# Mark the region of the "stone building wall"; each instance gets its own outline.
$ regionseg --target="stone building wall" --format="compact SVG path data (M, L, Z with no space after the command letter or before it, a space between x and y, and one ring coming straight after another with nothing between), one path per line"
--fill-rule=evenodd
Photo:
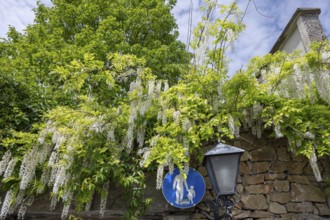
M324 191L322 183L316 182L314 175L309 163L308 159L302 156L295 156L287 150L287 139L283 139L265 138L261 140L257 140L246 134L242 137L248 141L236 141L233 145L247 150L242 157L240 165L240 174L237 189L240 199L234 212L235 219L330 219L330 195L327 195ZM319 165L323 178L330 177L330 162L329 157L319 160Z
M258 139L247 133L243 133L240 138L227 143L241 148L246 151L241 158L240 169L240 175L238 176L237 195L238 202L233 210L234 219L248 219L246 220L258 219L262 220L271 219L297 220L304 219L330 219L330 196L325 193L322 184L315 181L315 177L307 159L301 156L296 157L287 150L287 141L285 138L279 139L275 139L268 134L264 134L263 139ZM153 203L148 209L145 215L140 219L155 219L175 220L194 219L196 220L207 219L203 213L207 213L212 215L210 208L206 205L205 201L214 199L211 182L204 167L198 162L191 163L204 177L206 185L206 192L202 202L195 207L188 209L178 209L173 207L167 203L162 194L161 190L156 190L155 181L156 173L151 173L147 175L147 189L144 195L153 199ZM128 206L129 198L125 197L124 193L115 184L110 187L107 205L107 209L103 219L115 220L118 219L123 219L123 215ZM38 199L34 205L27 211L27 219L60 219L62 207L60 205L54 212L49 212L49 198L45 197ZM87 212L76 213L72 210L72 214L83 219L99 219L100 198L96 196L91 207L91 211ZM319 166L323 177L330 177L330 162L329 157L319 160ZM205 147L205 152L214 146Z

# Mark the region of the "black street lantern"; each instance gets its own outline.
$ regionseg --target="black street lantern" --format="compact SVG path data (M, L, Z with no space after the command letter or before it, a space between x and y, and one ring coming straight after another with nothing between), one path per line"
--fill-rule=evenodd
M237 176L239 171L239 167L240 159L245 150L221 143L218 143L216 146L205 154L203 163L206 168L214 190L216 194L216 199L212 203L213 208L214 206L215 215L214 219L218 219L218 208L221 206L226 209L226 216L231 218L231 210L234 205L232 198L236 193L237 180Z

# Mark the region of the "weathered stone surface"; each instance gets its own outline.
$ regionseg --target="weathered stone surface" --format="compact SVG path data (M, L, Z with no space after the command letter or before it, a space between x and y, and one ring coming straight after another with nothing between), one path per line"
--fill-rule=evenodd
M244 161L242 162L247 161L251 159L251 156L248 151L245 151L242 156L241 159L241 161Z
M237 140L238 141L234 141L233 146L240 148L242 148L241 141Z
M293 213L285 213L287 214L282 214L281 217L282 220L292 220L294 215L296 214Z
M253 173L263 173L268 171L270 166L270 162L256 162L254 163L253 164Z
M207 219L206 216L201 213L195 213L188 218L188 219L193 220L198 220Z
M289 174L295 174L299 175L303 173L303 170L306 165L306 162L291 162L288 167L288 170Z
M299 162L303 161L307 162L308 160L305 156L301 155L295 156L296 155L292 155L292 161L299 161Z
M252 170L252 167L250 162L241 162L240 165L240 173L243 174L251 174Z
M251 152L251 154L252 160L257 161L272 161L276 159L276 153L273 147L266 146L259 149L257 149Z
M287 148L283 147L281 147L277 149L277 157L279 161L290 161L290 155L287 150Z
M247 210L233 210L233 214L232 212L234 219L245 219L249 217L250 217L251 211Z
M214 197L210 192L209 190L206 190L203 198L204 201L209 200L213 200L214 198Z
M209 190L213 188L212 185L212 183L209 177L204 177L205 185L206 185L206 189Z
M305 166L305 167L303 171L304 174L314 175L313 171L309 163Z
M288 172L288 162L285 162L277 161L271 165L270 170L271 173L282 174L286 172L287 170Z
M285 192L287 193L272 193L270 196L270 201L277 202L284 204L290 202L291 200L291 196L290 192Z
M285 192L289 191L289 181L285 180L275 180L274 183L274 189L279 192Z
M244 189L244 188L242 184L238 184L237 187L237 192L238 194L242 194Z
M268 211L272 212L270 213L278 214L282 214L287 213L286 207L285 206L280 204L276 202L272 202L269 204L269 208Z
M268 143L272 144L272 146L274 146L278 148L279 147L288 146L289 143L288 142L287 138L284 137L280 138L272 138L269 136L270 138L268 139ZM270 129L270 132L273 132L273 129Z
M246 175L244 176L246 184L248 185L257 184L264 183L264 179L265 175L263 174L259 174L255 175Z
M286 205L288 212L299 212L297 213L304 212L313 212L314 208L312 203L310 202L293 203L291 202L292 203L287 203Z
M240 132L240 137L241 135L242 139L248 140L252 140L247 142L244 141L244 143L241 141L242 146L239 148L242 148L247 151L250 151L256 149L258 146L254 143L252 143L254 138L255 137L252 137L250 133L246 132Z
M292 182L293 183L309 184L309 181L307 177L306 176L298 175L289 175L288 177L288 181Z
M266 174L265 176L265 180L281 180L286 179L287 175L285 174Z
M256 210L257 211L254 211L251 213L251 217L256 218L268 218L272 217L272 214L271 213L266 211L262 211Z
M203 211L209 213L211 211L211 207L209 206L205 203L201 202L202 203L198 203L197 206L196 206L199 211Z
M198 170L199 173L203 176L207 176L208 175L207 172L206 168L203 166L199 166L197 170Z
M311 213L290 213L286 214L282 214L281 217L282 220L327 220L324 218L320 217L316 215L314 215Z
M302 202L306 201L319 202L326 202L325 194L317 187L310 185L306 185L295 183L291 183L291 198L293 202Z
M241 201L244 209L257 210L264 210L268 209L267 201L266 200L265 196L261 195L245 195L241 197Z
M319 160L319 163L322 168L323 172L323 176L325 176L329 178L330 176L330 168L329 170L330 164L330 158L329 156L327 157Z
M238 175L237 178L237 183L242 183L242 179L241 175Z
M250 185L246 187L245 188L248 193L253 194L267 194L273 191L273 185L271 184L260 184L256 185Z
M180 215L181 214L174 215L176 214L172 214L168 216L166 216L162 219L167 220L183 220L190 219L190 215L185 214L187 215L182 214Z
M316 180L315 175L313 174L306 175L304 174L308 179L311 185L318 186L319 186L319 184Z
M326 216L330 216L330 207L325 203L315 203L314 206L315 204L314 214L319 215Z
M258 220L282 220L282 218L274 214L272 217L264 218L258 218ZM254 220L256 219L252 219L250 220Z

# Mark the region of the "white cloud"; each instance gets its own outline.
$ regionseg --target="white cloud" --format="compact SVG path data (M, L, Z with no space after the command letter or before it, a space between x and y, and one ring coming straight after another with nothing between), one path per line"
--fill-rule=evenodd
M18 31L22 31L27 25L33 21L34 15L32 11L32 9L33 5L30 4L26 1L20 1L2 0L1 4L0 5L0 15L1 13L0 22L0 37L4 37L8 30L9 26L10 25L15 27Z
M254 0L257 7L257 10L252 1L251 3L244 20L246 27L245 31L241 35L235 45L234 51L230 53L230 57L233 61L230 65L230 73L232 74L246 64L248 60L255 56L261 56L267 54L275 43L281 33L287 24L297 8L321 8L320 20L323 25L326 34L329 35L329 30L330 26L325 26L326 23L330 15L330 1L314 0L315 1L297 0L293 1L281 0L273 1L275 0Z

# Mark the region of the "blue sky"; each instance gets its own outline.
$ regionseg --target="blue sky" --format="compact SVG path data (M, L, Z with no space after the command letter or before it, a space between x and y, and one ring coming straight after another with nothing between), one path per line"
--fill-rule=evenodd
M284 28L297 8L321 8L320 20L325 30L325 35L330 35L330 0L253 0L249 6L244 21L246 28L239 38L230 54L231 63L230 64L230 72L231 74L245 66L248 60L254 56L261 56L269 52ZM34 16L32 9L36 4L37 0L0 0L0 37L5 37L9 25L15 26L18 31L23 31L25 27L33 22ZM187 42L187 35L189 14L189 7L191 1L193 5L193 18L192 23L195 25L202 14L199 10L202 0L177 0L177 4L173 11L178 23L180 35L179 39L185 43ZM249 0L238 0L239 6L244 10ZM50 0L41 0L45 5L50 5ZM217 0L222 3L230 2L229 0Z

